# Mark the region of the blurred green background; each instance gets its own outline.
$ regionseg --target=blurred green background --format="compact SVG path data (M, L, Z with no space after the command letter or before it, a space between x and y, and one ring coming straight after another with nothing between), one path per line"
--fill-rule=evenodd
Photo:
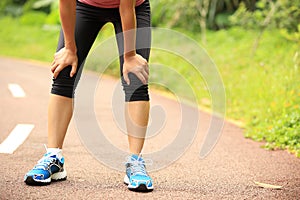
M269 149L286 149L300 158L300 23L300 0L199 0L193 1L183 0L179 1L171 0L150 0L152 8L152 23L154 27L161 27L170 28L188 36L200 44L216 64L224 82L226 90L227 118L233 120L245 130L245 136L259 141L264 141L263 147ZM4 56L37 60L51 62L56 46L60 25L58 8L59 0L0 0L0 55ZM188 81L195 91L199 106L209 110L211 105L211 99L203 81L203 88L193 83L199 83L200 76L191 75L189 63L183 59L165 52L153 49L150 62L161 63L173 67L186 77ZM113 25L109 24L104 27L93 48L109 37L113 35ZM89 69L98 71L100 63L95 59L91 58L85 66ZM118 76L118 63L116 59L105 73ZM176 92L184 96L184 88L177 88ZM162 74L158 79L162 79L168 75ZM168 37L160 37L161 40L168 40ZM176 78L170 82L176 85Z

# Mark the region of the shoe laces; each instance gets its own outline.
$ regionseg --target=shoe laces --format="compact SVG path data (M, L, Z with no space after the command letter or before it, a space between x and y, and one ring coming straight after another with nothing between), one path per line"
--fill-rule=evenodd
M54 162L55 159L51 153L46 153L37 163L37 165L33 168L38 169L48 169L49 165ZM45 144L44 145L47 152L47 148Z
M49 154L45 154L38 162L36 166L33 168L38 169L47 169L51 163L53 163L55 159L54 157L50 157L53 155Z
M150 159L143 159L142 160L141 155L139 155L138 158L133 158L135 157L129 156L128 155L127 160L126 164L129 164L131 169L131 173L134 175L148 176L147 172L146 171L145 165L152 165L153 163L154 162Z

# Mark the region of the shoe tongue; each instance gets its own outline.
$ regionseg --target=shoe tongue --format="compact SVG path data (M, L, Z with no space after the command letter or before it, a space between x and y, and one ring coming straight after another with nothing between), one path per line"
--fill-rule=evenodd
M53 152L49 151L48 153L47 151L44 155L44 157L53 158L58 158L58 153L57 152Z
M134 160L143 161L143 158L141 157L138 156L140 155L132 154L131 156L131 160Z
M54 158L58 157L54 154L49 156L52 158Z
M50 157L55 158L56 156L57 155L51 152L49 152L45 154L44 157Z

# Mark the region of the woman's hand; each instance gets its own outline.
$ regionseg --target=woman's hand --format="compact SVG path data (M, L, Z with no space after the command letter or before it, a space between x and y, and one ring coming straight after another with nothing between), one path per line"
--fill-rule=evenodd
M137 54L134 55L125 57L124 59L123 70L123 76L125 81L128 85L130 84L130 80L128 76L128 73L133 73L140 79L143 84L147 84L148 83L149 69L147 60L142 57L141 55Z
M55 53L54 57L54 61L52 62L51 69L51 70L55 79L61 71L66 67L71 65L72 67L70 74L70 77L73 77L76 72L77 68L78 59L77 56L76 51L72 51L68 49L64 48L63 48L56 53Z

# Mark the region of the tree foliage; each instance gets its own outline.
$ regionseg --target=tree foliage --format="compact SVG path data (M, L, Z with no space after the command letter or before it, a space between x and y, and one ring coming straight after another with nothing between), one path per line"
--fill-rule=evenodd
M298 30L298 26L300 22L300 0L291 1L289 0L276 0L278 1L270 0L261 0L256 3L256 9L253 11L249 11L246 6L242 3L234 14L230 19L233 24L241 26L247 28L264 28L266 25L270 28L278 28L282 29L282 28L286 29L290 32L294 32Z
M18 17L22 15L22 14L26 14L26 12L37 11L43 12L47 14L49 14L51 10L51 4L55 2L57 0L1 0L0 3L0 15L7 15L15 17Z
M291 32L296 31L300 20L300 0L296 0L292 1L288 0L210 0L206 12L206 27L210 29L219 29L226 28L233 25L237 25L248 28L260 28L263 26L267 26L273 28L285 28ZM198 0L194 1L184 0L179 1L173 0L152 0L153 20L153 25L155 26L164 25L168 27L178 27L193 31L200 31L201 27L198 21L204 16L200 14L204 12L197 5L202 4L207 0Z
M162 23L170 27L179 27L187 29L193 31L199 31L200 29L198 20L201 18L201 9L199 9L199 5L204 4L207 0L198 0L194 1L184 0L179 1L173 0L152 0L153 20L153 24L156 26ZM228 17L236 11L241 3L243 2L249 10L254 10L256 0L209 0L205 10L206 14L206 23L208 28L212 29L216 29L225 28L229 26L229 22Z
M249 28L260 28L267 25L268 27L277 28L283 28L291 32L297 32L300 19L300 0L215 0L194 0L196 1L183 0L179 1L175 0L151 0L152 8L152 16L153 26L179 27L191 31L195 31L197 32L207 28L215 30L226 28L233 25L237 25ZM43 12L50 16L51 20L47 20L53 23L59 22L58 11L58 0L0 0L0 13L3 15L19 16L27 13L25 12L36 11ZM270 12L274 8L274 13L270 17Z

